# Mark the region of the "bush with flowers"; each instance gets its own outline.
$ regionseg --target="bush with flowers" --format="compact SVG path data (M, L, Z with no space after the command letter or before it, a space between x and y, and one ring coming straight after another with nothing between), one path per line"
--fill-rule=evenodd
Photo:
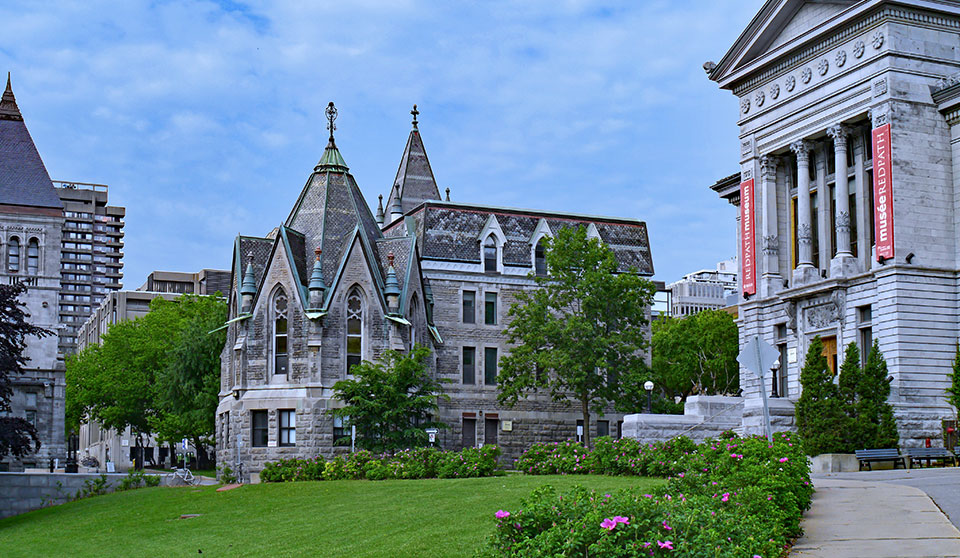
M785 554L790 540L800 534L799 520L804 510L809 508L812 492L806 459L796 434L777 433L772 444L764 438L722 438L695 445L686 441L649 446L627 442L601 441L587 459L593 473L630 474L629 462L639 466L633 474L647 474L662 469L669 478L665 485L648 493L630 489L610 494L578 488L561 496L548 486L537 490L516 510L498 510L496 531L479 555L485 557L591 556L597 558L664 556L743 558L776 558Z

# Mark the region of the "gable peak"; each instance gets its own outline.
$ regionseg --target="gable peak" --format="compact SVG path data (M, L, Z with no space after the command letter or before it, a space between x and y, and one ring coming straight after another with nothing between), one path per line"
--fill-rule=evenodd
M11 75L9 71L8 72L5 90L0 98L0 119L5 120L12 120L23 121L22 115L16 103L16 99L12 90Z

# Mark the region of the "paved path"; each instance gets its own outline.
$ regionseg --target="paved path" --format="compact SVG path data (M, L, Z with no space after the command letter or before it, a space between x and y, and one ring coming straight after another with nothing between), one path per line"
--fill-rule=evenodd
M804 536L799 539L790 554L791 558L960 558L960 533L927 495L918 488L878 480L870 481L852 480L831 475L814 477L814 483L817 490L813 498L813 506L805 515L803 522Z

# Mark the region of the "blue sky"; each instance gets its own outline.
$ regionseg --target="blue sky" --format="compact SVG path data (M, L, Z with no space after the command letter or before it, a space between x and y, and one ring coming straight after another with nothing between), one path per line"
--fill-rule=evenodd
M760 0L717 0L608 2L560 1L423 2L414 0L293 1L272 2L0 2L0 70L11 71L18 103L52 178L109 184L111 204L127 207L124 286L136 289L153 269L185 271L228 267L235 234L263 235L284 220L327 142L323 110L331 99L338 106L337 144L373 209L379 194L388 194L409 130L411 104L419 104L422 137L441 190L450 187L452 200L644 219L648 224L657 279L668 281L736 254L735 211L708 188L715 180L737 171L737 100L704 77L702 62L719 59L764 2Z

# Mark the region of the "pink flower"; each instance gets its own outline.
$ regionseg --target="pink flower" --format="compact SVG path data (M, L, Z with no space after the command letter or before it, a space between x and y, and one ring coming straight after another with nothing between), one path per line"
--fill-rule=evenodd
M724 493L721 498L722 503L723 502L727 502L729 499L729 493Z
M672 543L673 542L669 540L662 542L658 540L657 543L660 547L662 549L672 550L674 549Z
M629 520L627 517L619 516L615 516L612 520L616 523L622 523L626 525L629 525Z
M779 460L780 463L784 463L788 461L788 458L786 457L784 457L780 459Z
M668 525L667 521L665 519L662 523L662 527L667 531L672 530L672 527Z
M502 510L498 510L495 514L496 519L504 519L509 517L510 513L506 511Z
M609 518L605 518L602 522L600 526L604 529L611 530L611 531L615 528L617 524L614 520Z

